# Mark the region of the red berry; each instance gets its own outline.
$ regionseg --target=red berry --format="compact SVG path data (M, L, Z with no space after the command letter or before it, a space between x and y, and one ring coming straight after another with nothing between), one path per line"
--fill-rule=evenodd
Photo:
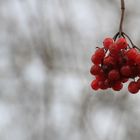
M128 87L129 92L133 93L131 94L136 94L139 90L137 86L137 83L135 82L131 82Z
M130 66L126 65L127 66L123 66L120 70L120 72L122 75L127 77L131 75L131 70Z
M113 89L116 91L120 91L123 87L123 84L122 83L118 81L118 82L115 83L112 88Z
M104 83L107 87L111 87L114 83L115 82L108 80L110 79L106 79L104 82Z
M119 50L127 48L128 45L125 38L122 37L118 39L116 43L117 47Z
M100 59L104 58L105 54L104 49L102 48L98 48L95 52L95 56Z
M93 65L90 70L90 73L93 75L98 75L100 73L101 69L101 67L97 65Z
M95 76L98 81L102 81L106 79L107 78L103 75L97 75Z
M107 77L103 70L99 71L101 72L95 77L99 78L99 76L101 80L105 80Z
M111 70L108 75L108 78L113 81L114 79L114 81L120 79L120 75L118 71L114 69L115 70Z
M131 49L126 52L126 56L128 57L128 59L136 60L135 59L138 53L136 49L134 48Z
M98 84L100 89L104 89L102 90L109 88L105 85L104 81L99 81L99 83Z
M92 62L96 65L102 64L101 63L101 59L94 55L93 55L91 59Z
M115 63L115 61L113 57L109 56L108 56L104 58L103 63L106 65L114 65Z
M113 44L110 46L109 45L110 56L111 56L115 59L119 58L118 57L119 49L118 51L117 47L115 43Z
M137 55L135 60L136 64L140 65L140 54Z
M103 42L104 47L107 49L109 49L109 46L113 44L114 40L111 38L105 38Z
M98 80L93 80L91 84L92 89L97 90L99 89Z

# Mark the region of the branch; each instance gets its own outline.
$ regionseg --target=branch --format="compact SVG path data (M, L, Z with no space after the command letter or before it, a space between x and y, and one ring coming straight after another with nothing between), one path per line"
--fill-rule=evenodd
M123 30L123 24L124 18L125 8L125 4L124 0L121 0L121 17L119 29L119 34L121 37Z

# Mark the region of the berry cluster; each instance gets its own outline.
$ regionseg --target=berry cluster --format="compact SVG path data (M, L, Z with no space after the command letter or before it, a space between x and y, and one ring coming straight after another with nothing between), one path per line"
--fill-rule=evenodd
M92 89L96 90L100 89L104 90L110 88L111 88L116 91L120 91L123 87L123 83L125 83L130 79L132 79L129 84L128 87L129 92L133 94L138 93L138 92L140 89L140 54L138 50L133 46L131 49L125 37L121 37L117 39L107 38L106 38L103 43L103 47L102 48L98 48L92 56L91 60L93 64L90 70L90 73L95 76L95 78L92 82L91 85Z

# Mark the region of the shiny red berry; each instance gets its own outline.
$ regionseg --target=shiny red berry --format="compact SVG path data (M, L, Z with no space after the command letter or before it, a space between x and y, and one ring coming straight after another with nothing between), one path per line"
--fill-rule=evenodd
M138 53L136 49L134 48L131 49L126 52L126 56L128 57L128 59L136 60L135 59Z
M129 65L125 65L127 66L123 66L120 70L120 73L124 76L129 77L131 74L131 69Z
M113 85L112 89L116 91L120 91L123 87L123 84L122 83L118 81L119 82L117 82Z
M109 49L109 46L113 44L114 40L111 38L105 38L103 42L103 46L107 49Z
M97 75L95 76L98 81L104 81L106 79L105 75Z
M111 86L115 83L114 82L108 79L107 78L104 82L104 84L108 87L113 87Z
M95 52L95 56L100 59L104 58L105 54L105 52L103 48L98 48Z
M113 58L114 57L108 56L104 58L103 63L106 65L115 65L115 59Z
M98 65L93 65L90 70L90 73L93 75L98 75L100 73L101 69L102 68Z
M128 44L125 38L122 37L118 39L116 43L117 47L118 50L119 48L119 50L127 48Z
M98 80L93 80L91 84L92 89L97 90L99 89Z
M109 45L110 56L111 56L115 59L117 60L119 53L119 49L118 51L117 47L115 43L113 44L110 46Z
M108 75L108 78L113 81L114 79L114 81L120 79L120 75L118 71L119 70L114 70L116 69L112 70L111 70Z
M93 55L91 59L92 62L96 65L102 64L101 63L102 59L99 58L95 55Z
M138 93L139 90L136 82L130 82L129 86L128 84L128 89L130 93L134 94Z
M99 81L99 83L98 84L100 89L104 90L108 88L107 84L106 86L104 82L105 81Z

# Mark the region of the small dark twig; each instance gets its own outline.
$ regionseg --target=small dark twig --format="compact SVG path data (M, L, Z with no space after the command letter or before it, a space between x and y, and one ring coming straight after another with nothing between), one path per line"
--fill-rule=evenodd
M140 47L139 49L136 45L135 46L131 39L126 33L122 32L123 36L124 34L130 42L133 48L135 48L140 51Z
M132 40L131 39L126 33L122 32L123 35L127 37L127 38L130 42L133 48L135 46Z
M115 42L119 34L119 32L118 32L114 35L113 39Z
M125 8L125 4L124 0L121 0L121 17L119 29L119 36L121 37L123 30L123 24L124 18Z

